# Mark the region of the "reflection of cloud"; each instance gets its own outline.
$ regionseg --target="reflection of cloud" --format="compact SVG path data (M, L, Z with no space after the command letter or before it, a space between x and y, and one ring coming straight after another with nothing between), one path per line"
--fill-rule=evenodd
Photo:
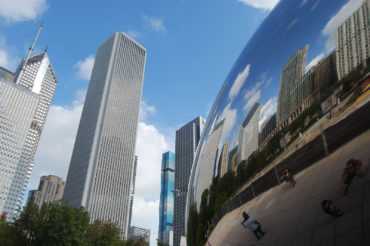
M286 31L290 30L297 22L298 20L298 18L296 18L286 27Z
M165 32L166 30L163 23L164 22L164 18L160 18L152 16L148 16L144 15L143 17L145 22L147 23L152 30L159 32Z
M221 122L224 118L225 120L223 127L223 130L220 139L219 143L223 143L225 139L229 137L230 133L234 126L236 122L237 116L237 109L231 109L231 103L229 103L225 108L221 114L219 118L218 122Z
M34 20L40 16L48 7L48 5L45 0L1 0L0 3L1 7L0 8L0 16L7 22L19 22L23 21Z
M228 98L231 100L238 94L240 89L246 80L249 75L250 68L250 64L247 64L244 70L240 73L239 73L234 82L229 92Z
M299 8L303 7L309 0L303 0L300 5Z
M324 36L328 36L328 39L326 43L326 50L328 51L332 50L335 46L336 38L336 31L337 27L345 21L355 10L359 8L363 1L364 0L349 0L349 2L342 7L327 23L322 31L322 35Z
M310 61L306 67L305 70L306 71L310 70L313 66L317 65L319 61L321 61L325 54L323 53L320 54Z
M243 100L247 102L246 103L242 110L246 110L253 106L255 102L257 102L260 97L261 91L258 89L261 87L265 80L266 77L263 73L262 76L262 81L257 82L254 87L250 89L245 93Z
M249 98L247 102L243 108L244 111L245 109L245 111L252 107L259 99L260 98L261 90L256 91L250 98Z
M75 65L75 69L76 67L78 71L77 72L78 77L85 80L89 80L92 72L93 66L95 61L95 57L92 55L91 55L87 57L82 61L78 61Z
M253 7L256 8L268 10L272 10L276 5L279 1L280 0L238 0L236 1L241 2L245 4Z
M315 10L318 5L320 1L321 0L317 0L311 8L310 11L311 13L314 9Z
M259 124L259 128L260 128L262 124L267 118L275 113L277 109L277 97L274 97L269 100L262 106L260 116Z

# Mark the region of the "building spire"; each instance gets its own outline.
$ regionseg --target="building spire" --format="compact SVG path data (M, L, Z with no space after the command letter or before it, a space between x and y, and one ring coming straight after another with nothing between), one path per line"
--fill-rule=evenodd
M21 69L16 79L16 84L18 84L22 76L25 69L27 63L32 52L38 37L43 26L43 23L41 23L35 38L34 39L34 40L30 48L29 49L26 59L25 59Z

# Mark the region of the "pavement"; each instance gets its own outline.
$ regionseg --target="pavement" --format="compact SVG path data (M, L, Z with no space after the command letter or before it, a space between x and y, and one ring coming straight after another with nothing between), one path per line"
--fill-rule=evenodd
M227 214L219 221L209 238L209 242L212 246L267 245L282 245L286 246L295 245L301 246L310 245L361 246L370 244L370 129L341 147L326 157L294 176L297 182L295 187L285 183L274 187L238 208ZM349 190L350 192L346 197L336 191L339 186L342 173L346 163L350 158L361 159L365 177L355 177ZM241 225L243 210L262 224L262 229L268 233L261 239L257 240L252 232ZM333 200L344 213L342 217L336 218L324 213L321 206L321 200Z

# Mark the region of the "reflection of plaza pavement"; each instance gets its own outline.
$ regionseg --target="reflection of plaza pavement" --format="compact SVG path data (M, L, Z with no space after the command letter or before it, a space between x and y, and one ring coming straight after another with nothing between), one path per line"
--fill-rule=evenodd
M341 147L331 154L296 175L297 183L294 189L289 185L284 183L271 189L240 207L225 215L213 231L209 239L212 246L257 245L349 245L370 245L370 171L362 178L355 178L350 189L350 194L345 197L341 196L336 192L346 161L351 158L361 159L363 163L363 168L370 168L370 129ZM258 241L251 232L241 226L243 210L260 221L263 229L268 231L265 237ZM337 219L324 213L321 207L321 200L335 200L340 209L346 214Z

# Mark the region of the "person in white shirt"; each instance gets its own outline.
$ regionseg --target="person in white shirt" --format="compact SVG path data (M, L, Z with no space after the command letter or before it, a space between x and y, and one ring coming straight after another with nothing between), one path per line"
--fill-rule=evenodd
M243 212L243 216L244 220L241 224L242 224L244 228L247 228L254 233L258 240L265 235L266 232L263 232L261 226L261 225L257 220L252 217L251 217L245 212Z

